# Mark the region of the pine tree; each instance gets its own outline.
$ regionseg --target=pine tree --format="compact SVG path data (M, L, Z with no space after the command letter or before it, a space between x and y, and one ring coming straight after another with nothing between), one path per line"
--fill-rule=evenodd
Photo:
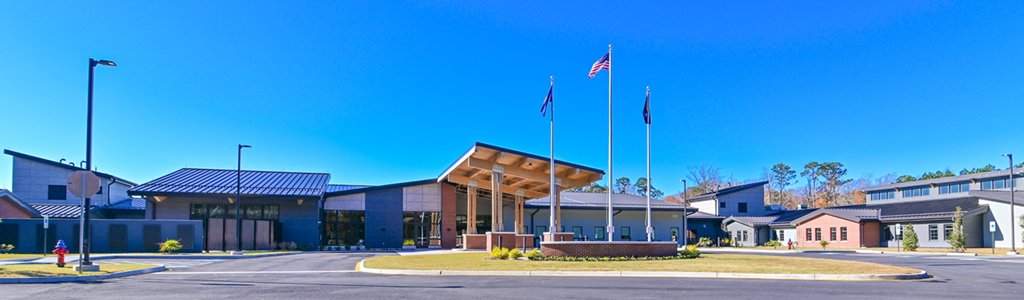
M915 251L919 246L918 236L914 230L913 224L911 223L904 227L903 231L904 235L903 246L906 251Z
M965 252L966 240L966 234L963 230L962 221L963 216L961 207L957 206L954 218L954 222L953 229L947 239L947 243L951 246L952 250L961 253Z

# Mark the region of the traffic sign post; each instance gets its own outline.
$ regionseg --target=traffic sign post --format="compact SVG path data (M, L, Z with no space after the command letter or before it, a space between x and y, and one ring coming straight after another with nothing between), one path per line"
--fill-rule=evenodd
M44 240L44 245L42 249L42 253L45 258L46 254L46 241L48 241L48 232L49 216L47 215L43 215L43 221L44 237L43 242Z
M996 230L996 226L995 221L990 221L989 225L991 225L989 227L992 239L992 254L995 254L995 240L994 235Z
M897 249L899 253L901 251L902 231L902 225L900 224L896 224L895 228L897 241Z
M98 266L93 266L89 258L89 247L91 242L86 237L91 235L86 233L89 226L88 219L90 202L90 198L100 191L100 179L92 172L88 170L80 170L75 172L68 178L67 189L75 196L83 199L82 204L80 227L79 254L79 265L77 269L80 273L84 271L99 271Z

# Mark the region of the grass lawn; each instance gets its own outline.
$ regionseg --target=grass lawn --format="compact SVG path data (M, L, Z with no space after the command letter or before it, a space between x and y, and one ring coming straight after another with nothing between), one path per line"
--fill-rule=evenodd
M810 258L727 254L702 254L699 258L657 261L593 262L519 261L495 260L487 260L489 253L461 253L453 254L398 256L384 256L367 259L364 263L364 267L382 269L500 271L662 271L695 272L757 273L766 274L915 274L920 270L872 263Z
M53 264L33 264L29 265L14 265L0 266L0 277L54 277L79 276L79 273L73 270L72 264L68 264L65 268L61 268L57 267ZM85 272L80 275L101 275L118 272L154 267L157 265L132 264L102 264L100 272Z
M44 256L41 254L12 254L8 253L10 254L0 254L0 261L5 260L11 259L32 258L41 258ZM49 256L53 256L52 254Z

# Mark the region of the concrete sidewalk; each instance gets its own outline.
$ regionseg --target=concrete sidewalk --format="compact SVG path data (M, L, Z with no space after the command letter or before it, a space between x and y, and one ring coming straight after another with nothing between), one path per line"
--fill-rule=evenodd
M288 253L258 254L250 255L190 255L186 254L182 255L164 255L156 254L152 255L140 254L112 254L92 255L91 260L118 259L126 258L133 259L228 259L246 259L278 256L298 254L306 252L290 252ZM57 260L57 256L48 256L43 258L10 260L0 261L0 266L6 265L29 264L55 264ZM65 256L65 263L71 265L78 261L78 256Z

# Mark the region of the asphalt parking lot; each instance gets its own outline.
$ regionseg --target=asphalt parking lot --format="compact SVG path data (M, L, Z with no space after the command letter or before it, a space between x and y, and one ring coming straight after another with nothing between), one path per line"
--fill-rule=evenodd
M638 299L676 299L683 298L706 299L777 299L781 298L844 299L1023 299L1024 293L1024 258L956 257L932 255L825 253L786 254L792 255L885 263L927 270L934 278L914 281L814 281L792 280L656 278L586 277L486 277L464 276L400 276L356 273L353 268L361 260L373 256L395 254L337 253L309 253L303 254L242 260L192 260L118 259L104 261L108 263L123 262L164 264L170 266L170 271L124 278L81 283L37 284L0 286L0 299L114 299L137 298L162 299L211 299L234 298L259 299L326 299L351 298L374 299L461 299L470 298L499 299L602 299L615 298Z

